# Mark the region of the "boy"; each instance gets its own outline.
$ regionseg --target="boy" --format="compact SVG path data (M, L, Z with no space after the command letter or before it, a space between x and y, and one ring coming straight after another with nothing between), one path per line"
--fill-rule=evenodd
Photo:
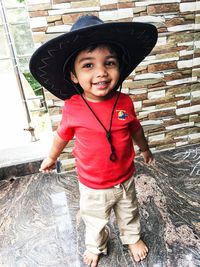
M143 260L148 252L147 246L140 238L140 226L134 184L134 151L132 138L141 150L145 162L150 164L154 160L145 138L143 130L135 114L133 103L129 96L121 93L121 85L124 80L152 49L156 42L157 32L154 26L141 23L104 23L98 18L94 16L82 16L73 26L70 32L48 42L38 49L32 57L30 64L31 71L35 78L51 92L58 97L65 100L62 119L55 135L49 155L41 164L40 171L47 172L52 170L59 155L70 140L76 135L75 147L73 151L76 161L76 165L79 182L80 198L80 212L86 228L84 262L89 266L96 267L101 253L107 254L107 243L109 236L109 230L107 226L111 210L114 210L120 233L120 237L123 244L127 244L136 262ZM119 92L116 90L120 87Z

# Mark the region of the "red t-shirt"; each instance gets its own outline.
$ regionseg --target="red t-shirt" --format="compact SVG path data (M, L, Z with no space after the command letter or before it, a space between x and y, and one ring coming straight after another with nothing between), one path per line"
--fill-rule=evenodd
M112 140L117 156L117 160L113 162L109 159L111 152L110 145L106 137L106 132L84 102L80 95L75 95L68 100L66 100L63 110L62 119L57 130L58 135L64 140L67 141L71 140L75 134L75 143L73 151L76 161L76 165L79 181L90 188L99 189L108 188L123 182L131 177L134 171L134 156L135 156L132 139L132 133L138 130L141 126L136 116L131 98L127 94L120 93L120 95L116 107L114 111L111 131L112 135ZM96 103L88 101L90 106L106 128L108 131L109 127L111 114L117 96L117 92L111 99Z

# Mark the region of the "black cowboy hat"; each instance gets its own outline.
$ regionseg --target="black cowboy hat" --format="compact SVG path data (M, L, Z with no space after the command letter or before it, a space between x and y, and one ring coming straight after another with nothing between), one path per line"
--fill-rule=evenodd
M105 23L97 17L95 16L86 15L79 18L72 27L70 32L61 35L47 42L37 49L30 59L30 70L32 74L40 84L57 97L64 100L69 98L73 95L78 93L77 89L71 81L67 72L68 68L68 64L73 55L82 50L91 44L106 43L116 46L121 53L123 67L121 68L120 79L117 86L119 86L143 59L150 53L157 41L157 30L155 26L146 23L132 22L119 22Z

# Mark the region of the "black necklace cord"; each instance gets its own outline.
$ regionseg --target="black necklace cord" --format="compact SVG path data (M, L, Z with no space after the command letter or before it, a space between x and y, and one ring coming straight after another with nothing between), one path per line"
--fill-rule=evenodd
M113 117L115 108L117 104L120 94L122 88L122 84L121 83L120 88L115 102L112 109L110 121L109 130L106 129L106 128L96 114L92 109L89 104L80 91L76 85L76 84L73 83L74 86L77 92L81 97L87 106L93 114L97 120L104 129L105 130L107 139L110 145L111 151L110 158L109 156L110 161L115 162L117 159L117 157L115 149L112 142L112 136L111 132Z

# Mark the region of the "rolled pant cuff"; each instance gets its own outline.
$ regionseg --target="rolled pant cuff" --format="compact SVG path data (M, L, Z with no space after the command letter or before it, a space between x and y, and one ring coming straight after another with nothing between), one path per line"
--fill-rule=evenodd
M102 250L100 250L96 248L91 248L90 246L86 246L86 250L94 254L98 255L102 254L107 255L107 247Z
M105 235L101 245L97 247L92 246L88 244L86 244L86 250L93 253L97 255L102 254L107 255L107 245L110 235L110 229L106 224L105 228L105 232L104 230Z
M135 244L136 242L140 240L140 235L136 235L132 236L120 237L121 240L123 245Z

